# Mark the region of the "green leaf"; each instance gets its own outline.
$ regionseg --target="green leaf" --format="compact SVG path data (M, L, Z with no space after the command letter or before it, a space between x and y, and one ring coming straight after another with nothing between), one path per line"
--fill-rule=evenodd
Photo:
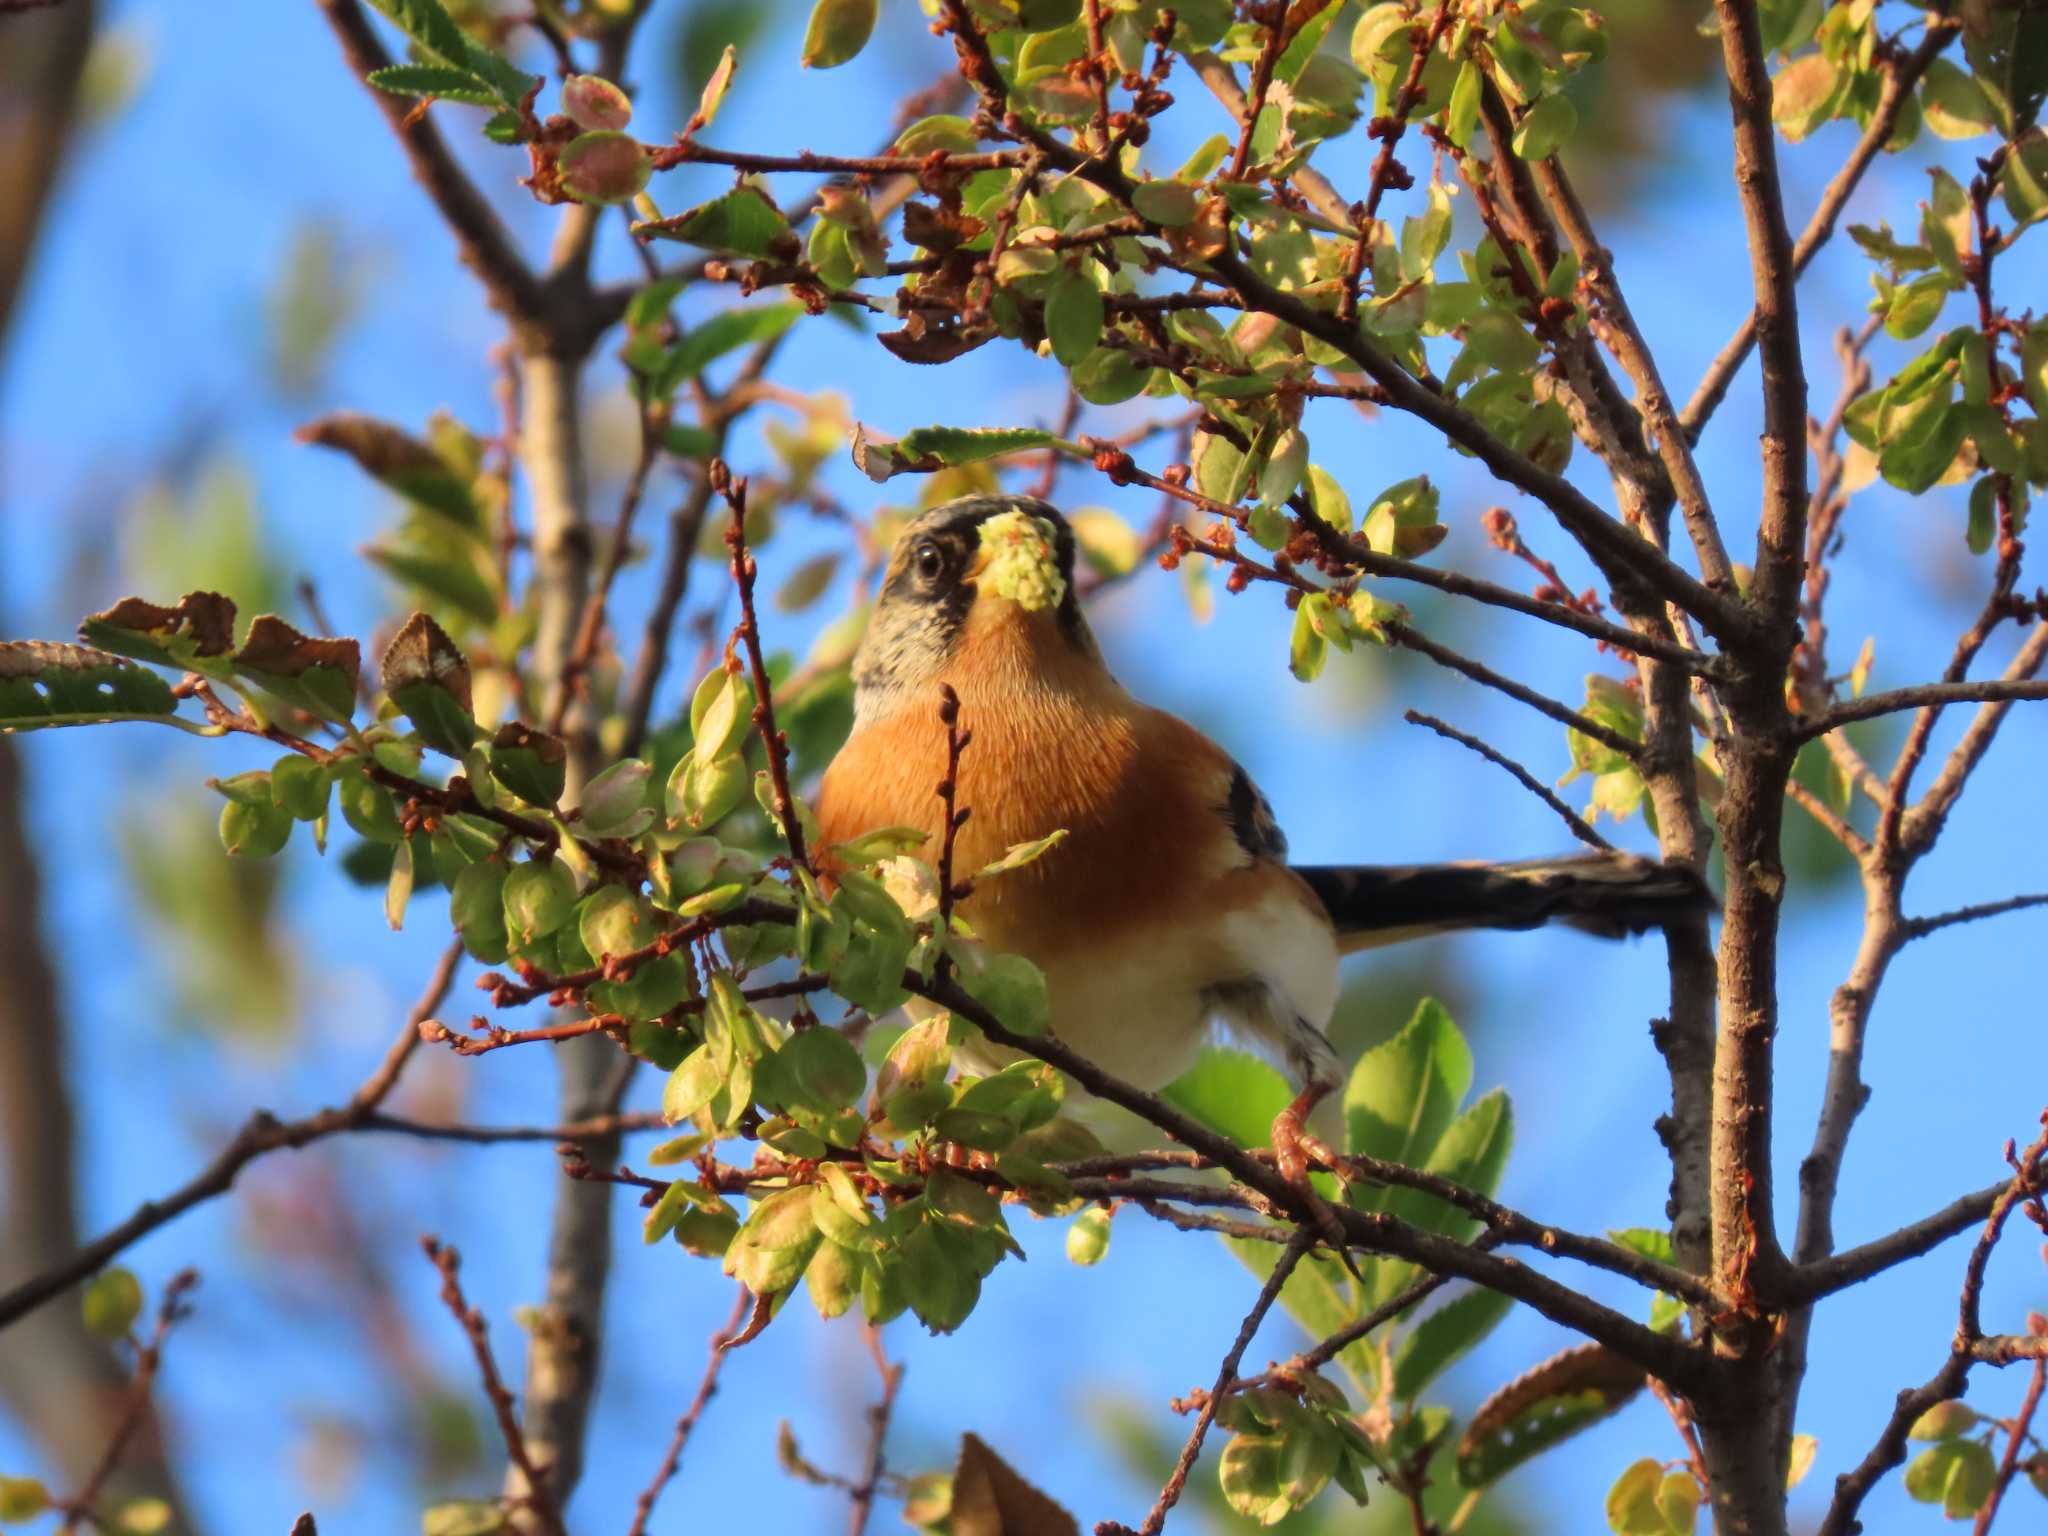
M793 258L798 248L787 219L762 190L750 183L744 183L719 197L668 219L634 224L634 233L647 237L668 239L747 256Z
M1844 77L1823 53L1816 52L1792 61L1772 81L1772 119L1782 133L1792 142L1799 142L1832 116L1843 94Z
M509 872L497 860L485 860L465 866L450 884L450 919L466 950L474 957L488 964L502 963L509 956L504 894Z
M492 778L516 796L538 807L552 808L563 794L566 783L566 745L559 738L512 721L499 728L488 753Z
M1279 1073L1259 1057L1221 1046L1204 1049L1194 1066L1161 1091L1169 1102L1251 1150L1269 1145L1272 1124L1293 1097L1293 1090Z
M790 302L725 310L679 338L664 364L656 393L665 397L681 384L697 377L711 362L739 348L755 345L781 335L804 311L800 304Z
M1055 434L1040 429L1020 428L957 428L934 426L914 430L903 437L896 447L911 459L935 458L940 465L951 467L980 462L1010 453L1053 446L1060 441Z
M371 0L372 4L393 22L425 52L458 69L465 67L468 49L468 40L439 0Z
M1317 605L1321 604L1327 615L1331 601L1327 594L1318 593L1304 596L1297 605L1290 643L1289 668L1298 681L1313 682L1320 673L1327 658L1329 623L1318 621Z
M502 1503L494 1500L454 1500L430 1505L422 1514L422 1536L502 1536L513 1529L508 1511Z
M140 1283L132 1271L116 1265L102 1271L87 1282L81 1297L81 1314L86 1329L101 1339L118 1340L128 1337L143 1308L144 1298Z
M1200 213L1202 200L1196 189L1180 180L1140 182L1134 187L1130 199L1132 207L1141 217L1158 226L1170 228L1183 227L1194 223Z
M2037 126L2013 142L2000 173L2000 190L2005 205L2017 225L2026 226L2048 212L2048 132Z
M0 1525L22 1524L37 1519L50 1507L50 1498L46 1486L38 1479L0 1476Z
M1609 1529L1619 1536L1669 1536L1667 1525L1658 1501L1664 1476L1662 1464L1653 1458L1645 1458L1634 1463L1622 1473L1608 1492L1604 1506Z
M900 155L921 157L936 151L951 153L971 153L978 147L980 140L971 121L958 115L938 114L919 119L899 134L893 151Z
M858 1051L840 1031L819 1025L794 1033L775 1056L782 1083L800 1093L806 1107L822 1111L840 1108L853 1104L867 1084L867 1071Z
M1966 545L1973 555L1984 555L1991 548L1997 534L1997 483L1991 476L1983 476L1973 484L1969 498L1966 531Z
M814 1218L812 1190L799 1187L776 1192L755 1201L744 1225L725 1254L724 1271L736 1277L757 1296L772 1295L791 1286L803 1274L821 1238Z
M802 67L824 69L840 66L854 59L868 43L877 19L879 0L817 0L809 18L801 58Z
M1083 272L1070 269L1055 281L1045 301L1044 312L1045 329L1055 358L1064 366L1073 368L1094 352L1103 333L1105 306L1102 292Z
M365 77L368 84L387 93L451 100L472 105L496 106L500 97L494 89L465 70L432 65L395 65L375 70Z
M1469 1489L1486 1487L1523 1462L1618 1411L1641 1390L1645 1379L1642 1369L1595 1343L1562 1351L1496 1392L1475 1412L1456 1448L1459 1481Z
M1476 59L1469 57L1462 61L1451 91L1445 115L1445 133L1459 149L1468 148L1477 125L1483 92L1483 74Z
M574 877L562 862L551 860L526 860L507 871L501 894L504 925L510 942L524 948L562 928L574 910L577 898Z
M1425 999L1400 1033L1362 1056L1351 1074L1343 1100L1352 1152L1420 1166L1436 1147L1472 1084L1473 1064L1469 1049L1447 1012L1433 999ZM1379 1209L1385 1204L1386 1192L1359 1188L1354 1192L1363 1209Z
M912 1025L893 1045L877 1075L874 1094L892 1125L900 1131L914 1130L951 1102L952 1092L945 1080L952 1059L949 1041L950 1016L941 1014Z
M899 1246L899 1261L893 1268L909 1306L930 1331L936 1334L954 1331L971 1314L980 1294L980 1275L945 1243L930 1223L917 1225Z
M1894 339L1911 339L1925 332L1939 316L1954 285L1945 273L1938 272L1925 275L1892 291L1886 308L1885 329Z
M1513 1140L1513 1110L1504 1090L1496 1088L1475 1101L1449 1126L1429 1154L1426 1169L1489 1197L1498 1187ZM1393 1193L1387 1207L1393 1214L1424 1228L1462 1240L1477 1232L1480 1222L1433 1197L1411 1189Z
M384 901L384 911L389 927L395 931L401 930L404 918L415 884L415 864L413 842L410 836L402 838L395 849L392 867L387 879Z
M1666 1473L1659 1485L1656 1501L1666 1531L1672 1536L1690 1536L1696 1530L1699 1507L1704 1501L1704 1492L1690 1472L1680 1469Z
M140 717L176 718L177 701L163 677L107 652L60 642L0 641L0 729L32 729L41 726Z
M1919 1502L1939 1503L1948 1519L1965 1519L1976 1513L1988 1498L1996 1476L1996 1467L1989 1447L1979 1439L1943 1439L1916 1457L1905 1472L1906 1493Z
M653 823L654 809L647 803L652 767L642 759L628 758L611 765L585 786L579 808L582 825L593 837L634 839Z
M1284 1488L1285 1442L1276 1437L1241 1434L1232 1438L1219 1461L1218 1480L1225 1500L1234 1512L1260 1525L1276 1524L1296 1507Z
M1506 1316L1513 1304L1511 1297L1481 1287L1465 1291L1422 1317L1403 1337L1394 1355L1394 1394L1397 1401L1412 1402L1450 1365L1478 1344Z
M1024 956L988 952L983 948L962 946L955 952L959 962L959 979L964 989L994 1015L999 1024L1018 1035L1044 1034L1052 1019L1047 980L1038 966Z
M294 823L292 814L271 800L267 775L249 775L263 780L263 798L259 801L230 798L221 810L218 830L222 846L230 856L261 859L273 857L286 846Z
M1541 98L1523 115L1512 137L1513 152L1524 161L1534 162L1548 159L1570 139L1578 123L1577 111L1569 98L1559 93Z
M703 1109L724 1085L726 1075L708 1046L700 1046L691 1052L672 1070L664 1088L661 1107L663 1118L670 1124L680 1123Z
M1975 1410L1959 1400L1951 1400L1936 1404L1921 1415L1908 1430L1908 1438L1917 1441L1939 1441L1961 1437L1977 1426L1980 1417Z
M1938 56L1930 61L1922 80L1921 97L1924 119L1929 129L1941 138L1955 140L1974 138L1990 131L1996 126L1997 115L1983 89L1971 75L1946 58Z

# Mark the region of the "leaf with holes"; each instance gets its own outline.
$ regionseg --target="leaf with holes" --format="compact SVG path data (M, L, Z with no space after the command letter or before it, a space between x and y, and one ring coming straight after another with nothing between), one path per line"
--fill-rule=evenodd
M1537 1454L1615 1413L1640 1391L1646 1379L1643 1369L1599 1344L1585 1344L1557 1354L1493 1394L1474 1414L1457 1446L1458 1480L1467 1488L1483 1488Z
M136 719L160 719L194 732L205 729L178 717L170 686L160 675L104 651L62 642L0 641L0 730L20 730Z

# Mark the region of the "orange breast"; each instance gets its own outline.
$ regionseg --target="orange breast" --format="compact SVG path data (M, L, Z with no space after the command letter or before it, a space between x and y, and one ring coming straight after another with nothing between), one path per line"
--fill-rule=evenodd
M961 911L991 943L1045 963L1127 925L1133 911L1169 918L1174 907L1195 907L1214 879L1243 860L1222 817L1232 769L1221 749L1178 719L1138 704L1091 658L1076 655L1043 625L1012 617L984 627L944 678L961 697L961 726L973 734L960 766L958 804L972 813L956 842L956 878L965 878L1012 846L1065 828L1068 838L1033 864L982 883ZM935 685L931 694L856 732L826 773L817 807L824 839L836 843L886 825L914 825L931 835L922 855L936 862L942 813L936 787L945 772L946 742Z

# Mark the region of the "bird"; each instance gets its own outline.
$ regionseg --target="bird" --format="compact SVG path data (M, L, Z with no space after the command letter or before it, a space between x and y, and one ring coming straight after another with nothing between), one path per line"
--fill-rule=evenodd
M1342 1083L1346 1067L1325 1033L1338 999L1340 958L1368 947L1461 928L1522 929L1553 922L1613 938L1698 916L1708 897L1694 870L1608 851L1510 863L1326 866L1289 864L1287 840L1267 799L1225 749L1177 715L1140 702L1111 675L1082 609L1075 579L1076 535L1060 511L1037 497L981 493L944 502L911 519L894 543L867 629L853 659L854 722L814 797L819 838L828 849L884 827L915 827L937 849L946 813L935 788L949 771L942 685L951 689L972 745L958 758L955 802L971 814L956 832L955 869L974 872L1018 845L1065 832L1041 857L975 885L955 910L992 950L1025 956L1045 974L1053 1035L1104 1070L1143 1090L1161 1088L1190 1067L1216 1024L1282 1066L1298 1094L1274 1123L1273 1146L1284 1173L1302 1185L1309 1161L1332 1162L1328 1146L1307 1129L1308 1116Z

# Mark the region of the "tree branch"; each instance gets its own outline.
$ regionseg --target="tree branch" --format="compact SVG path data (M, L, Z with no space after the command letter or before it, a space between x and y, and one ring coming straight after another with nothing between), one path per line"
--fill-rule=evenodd
M1687 1342L1653 1330L1509 1258L1425 1232L1385 1214L1329 1206L1347 1241L1370 1252L1393 1254L1437 1273L1449 1273L1517 1298L1553 1320L1599 1341L1689 1394L1707 1389L1706 1359ZM1207 1158L1297 1222L1314 1228L1320 1224L1299 1190L1275 1169L1153 1094L1146 1093L1114 1077L1049 1036L1021 1036L1009 1031L957 984L929 984L913 970L905 972L903 986L978 1026L993 1043L1038 1058L1060 1069L1091 1094L1123 1106ZM1419 1172L1368 1160L1352 1160L1369 1175L1410 1182ZM1699 1280L1668 1270L1671 1286L1697 1292Z
M2026 680L2008 676L2002 678L1929 683L1874 693L1832 704L1822 715L1796 726L1794 739L1803 743L1859 721L1926 707L1939 707L1954 703L2001 703L2048 700L2048 680Z
M454 158L433 119L410 98L370 88L370 93L401 145L414 172L455 237L463 259L481 282L493 306L514 323L532 322L540 315L542 286L517 249L511 233ZM350 71L359 81L393 62L357 0L318 0L340 42Z
M1477 738L1457 730L1439 718L1411 709L1404 712L1404 719L1410 723L1426 727L1446 738L1461 744L1508 772L1521 784L1563 819L1574 835L1589 846L1606 851L1613 851L1613 845L1521 765Z
M1949 1355L1935 1375L1919 1388L1902 1391L1876 1444L1855 1469L1837 1479L1835 1495L1816 1536L1852 1536L1861 1529L1856 1517L1865 1497L1884 1474L1904 1460L1910 1427L1931 1407L1960 1396L1975 1363L2005 1364L2014 1359L2031 1357L2030 1350L2001 1358L1998 1347L2007 1341L1986 1339L1979 1328L1979 1308L1984 1272L2012 1209L2024 1200L2037 1199L2041 1191L2042 1161L2048 1153L2048 1128L2042 1134L2015 1161L2015 1174L2001 1187L1986 1214L1984 1228L1966 1263L1960 1298L1958 1324ZM2025 1345L2048 1342L2037 1339L2016 1341Z
M1823 193L1820 202L1791 253L1791 274L1795 280L1832 236L1836 220L1868 168L1895 131L1900 113L1932 60L1960 34L1960 20L1929 15L1926 36L1912 54L1888 69L1876 108L1859 141ZM1695 444L1756 340L1762 311L1754 309L1709 367L1679 418L1687 437Z
M635 1514L626 1536L643 1536L657 1500L675 1473L684 1450L716 1389L731 1340L735 1337L753 1305L753 1295L740 1285L731 1314L724 1325L711 1335L706 1365L693 1398L677 1422L669 1446L652 1479L636 1500Z
M1799 338L1795 289L1798 269L1786 220L1777 164L1771 88L1755 0L1716 0L1734 131L1735 174L1748 235L1755 292L1754 322L1762 363L1764 484L1750 601L1789 650L1792 616L1802 572L1807 505L1805 435L1807 393Z
M217 1158L193 1180L161 1199L146 1202L131 1216L57 1266L0 1294L0 1330L94 1273L135 1242L195 1206L227 1192L242 1169L257 1158L280 1148L299 1148L333 1134L355 1129L368 1120L385 1100L419 1042L418 1026L438 1009L452 982L463 951L458 941L445 950L430 981L376 1071L360 1085L347 1103L292 1122L281 1122L267 1112L258 1110Z

